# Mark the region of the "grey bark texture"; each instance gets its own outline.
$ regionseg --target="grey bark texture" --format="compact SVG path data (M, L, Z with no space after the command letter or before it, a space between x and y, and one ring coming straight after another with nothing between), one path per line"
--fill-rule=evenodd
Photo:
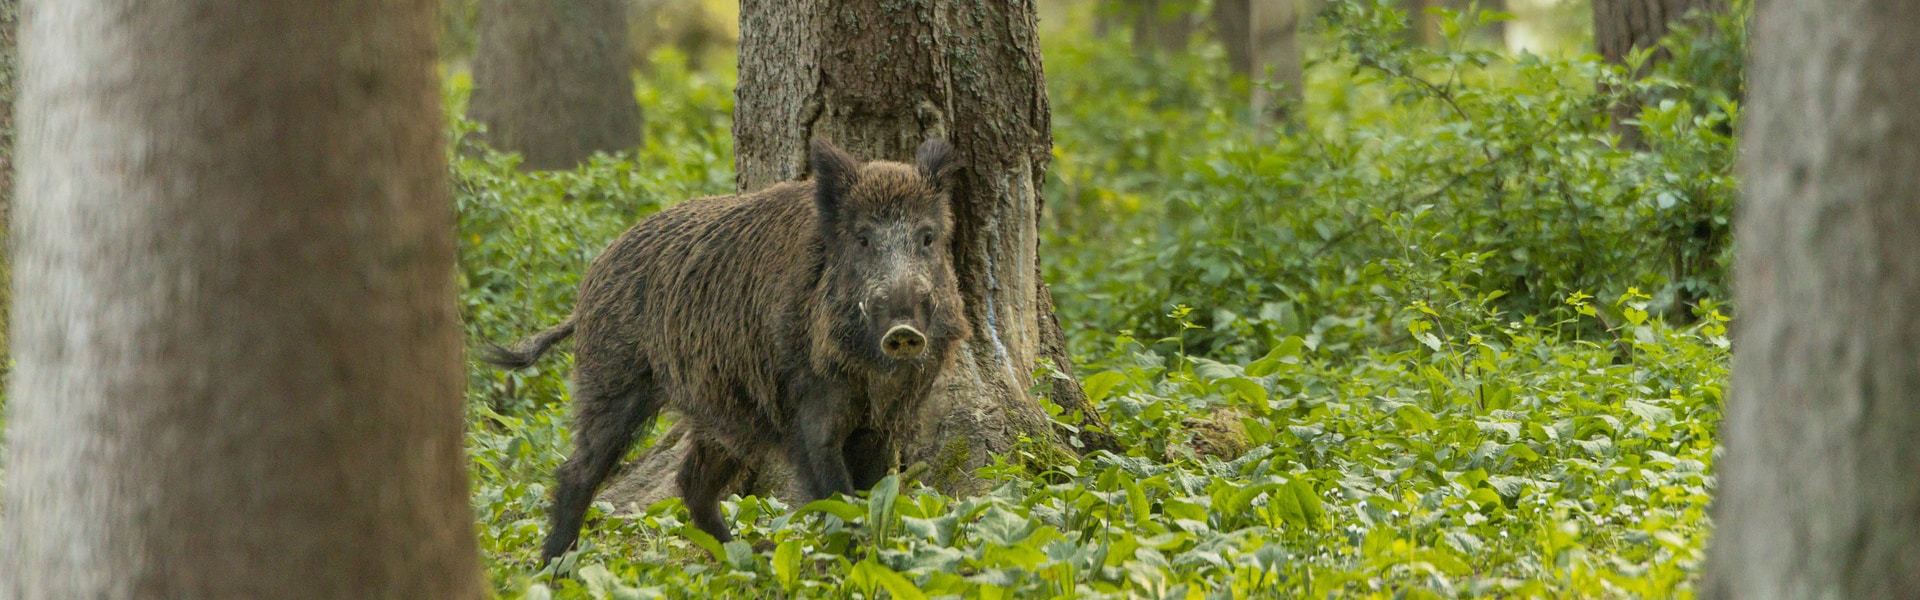
M455 303L453 213L446 185L433 0L170 0L28 0L23 8L19 204L14 227L17 367L10 382L4 515L0 520L0 599L259 598L477 598L483 593L463 450L461 339Z
M13 153L15 135L14 120L15 99L17 95L19 66L18 53L18 0L0 0L0 249L6 246L4 234L11 215L14 176ZM0 255L0 307L10 306L10 255ZM10 355L10 339L8 321L4 310L0 310L0 364Z
M1737 218L1736 289L1740 304L1731 389L1722 426L1723 457L1716 466L1719 476L1703 598L1920 598L1920 235L1920 108L1911 99L1920 82L1920 5L1906 0L1773 0L1757 5L1740 168L1745 199Z
M1039 358L1047 358L1069 375L1048 384L1054 402L1085 415L1083 440L1091 447L1116 447L1072 376L1065 341L1040 275L1037 252L1041 186L1051 154L1050 119L1031 0L747 0L742 6L740 77L735 122L737 185L744 192L808 175L807 144L812 136L826 137L861 158L910 159L918 143L931 136L946 136L966 165L954 195L956 271L975 333L938 385L919 440L902 450L901 465L927 464L923 480L952 494L977 492L972 471L1012 447L1021 436L1044 441L1052 436L1046 415L1027 393ZM601 496L629 510L675 494L671 481L684 448L677 429L669 431ZM771 463L739 488L744 491L774 490L776 496L794 499L783 464Z
M630 69L625 0L482 0L479 10L469 117L487 127L482 139L498 150L521 153L523 168L535 170L567 169L582 163L596 151L611 153L634 149L641 144L641 122Z

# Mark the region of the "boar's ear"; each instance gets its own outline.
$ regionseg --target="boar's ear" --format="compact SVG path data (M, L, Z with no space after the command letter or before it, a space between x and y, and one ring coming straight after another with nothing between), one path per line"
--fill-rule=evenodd
M949 193L952 189L954 176L961 166L962 161L954 155L952 146L943 138L932 138L925 141L916 151L916 167L921 177L936 190Z
M860 167L859 161L824 139L815 137L810 141L811 167L816 190L816 202L823 219L832 216L843 203L845 195L851 188Z

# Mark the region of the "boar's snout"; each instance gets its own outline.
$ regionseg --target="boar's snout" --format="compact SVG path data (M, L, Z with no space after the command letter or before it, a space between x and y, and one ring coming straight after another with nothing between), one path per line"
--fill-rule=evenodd
M916 358L926 350L927 340L924 333L910 325L901 324L893 327L883 336L881 344L883 352L888 356L897 360L910 360Z

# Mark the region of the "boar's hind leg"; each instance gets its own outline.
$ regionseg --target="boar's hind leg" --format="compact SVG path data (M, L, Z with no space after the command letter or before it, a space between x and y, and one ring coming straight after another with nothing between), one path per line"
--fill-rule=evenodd
M677 477L684 502L696 526L723 543L731 540L732 536L720 510L719 500L742 469L743 462L722 446L706 440L694 440L686 456Z
M644 373L624 373L612 378L594 378L592 373L584 373L585 377L576 376L575 421L573 428L575 448L572 454L557 471L558 486L550 512L550 526L541 557L543 565L565 553L577 539L587 511L597 490L659 410L663 394Z
M857 490L869 490L885 476L890 466L893 450L891 439L879 429L863 428L855 431L848 437L844 447L844 458L852 480L853 487Z

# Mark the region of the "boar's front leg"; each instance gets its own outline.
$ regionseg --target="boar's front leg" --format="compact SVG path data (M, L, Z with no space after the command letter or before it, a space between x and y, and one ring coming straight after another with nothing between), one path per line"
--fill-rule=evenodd
M788 457L810 500L824 499L836 492L851 496L855 490L842 450L850 432L848 415L852 396L845 385L826 382L812 382L796 387L793 399L792 425L786 440Z
M886 476L892 460L893 446L890 436L881 430L869 426L854 430L848 437L844 445L844 459L851 474L852 484L856 490L869 490Z

